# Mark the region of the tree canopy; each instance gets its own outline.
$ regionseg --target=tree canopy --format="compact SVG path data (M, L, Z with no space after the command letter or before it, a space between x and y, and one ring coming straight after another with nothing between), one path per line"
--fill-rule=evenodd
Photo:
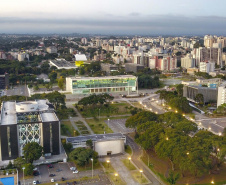
M34 160L38 160L42 155L43 151L43 147L39 145L39 144L35 142L31 142L31 143L26 144L23 149L23 151L24 157L27 162L27 163L31 163L32 164Z

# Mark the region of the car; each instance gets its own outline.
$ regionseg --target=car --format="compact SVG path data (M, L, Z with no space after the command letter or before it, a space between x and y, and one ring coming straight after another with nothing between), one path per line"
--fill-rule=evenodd
M74 171L75 170L78 168L74 167L70 167L70 170Z
M74 181L73 183L74 185L77 184L77 181Z
M62 176L61 180L64 181L67 179L63 177Z
M36 181L33 181L33 185L36 185Z
M52 177L51 182L54 182L54 179Z
M33 171L37 171L39 169L35 168L34 167Z
M54 177L56 175L54 174L50 174L49 177Z
M38 176L39 175L39 171L33 171L33 174L34 176Z
M72 172L77 174L79 171L77 170L75 170Z
M37 179L36 184L40 184L40 183Z
M57 169L56 172L58 172L62 171L62 169Z
M46 165L50 168L53 168L53 165L51 164Z

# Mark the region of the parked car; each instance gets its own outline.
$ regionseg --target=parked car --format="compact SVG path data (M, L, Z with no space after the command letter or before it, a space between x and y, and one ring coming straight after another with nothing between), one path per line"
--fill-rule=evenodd
M61 180L64 181L67 179L63 177L62 176Z
M38 176L39 175L39 171L33 171L33 174L34 176Z
M51 182L54 182L54 179L51 179Z
M33 185L36 185L36 181L33 181Z
M62 171L62 169L57 169L56 172L58 172Z
M50 174L49 177L54 177L56 175L54 174Z
M51 168L55 167L51 164L46 165L50 168Z
M74 171L75 170L78 168L74 167L70 167L70 170Z
M75 170L72 172L77 174L79 171L77 170Z

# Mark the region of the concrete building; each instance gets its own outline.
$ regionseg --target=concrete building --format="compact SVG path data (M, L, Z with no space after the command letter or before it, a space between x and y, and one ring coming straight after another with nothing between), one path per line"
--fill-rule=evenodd
M218 87L218 94L217 103L217 107L225 103L226 103L226 84L224 83Z
M69 62L64 59L57 59L55 60L50 60L49 62L50 66L54 66L58 68L56 69L75 69L78 67L74 66L76 65Z
M85 54L83 54L79 53L79 54L74 55L75 61L75 65L77 66L81 66L79 65L85 64L83 63L87 61L87 58Z
M139 70L144 69L144 66L139 64L130 63L126 63L125 66L125 71L128 72L132 72L137 73Z
M86 142L88 140L92 140L93 144L93 147L94 151L98 152L98 155L101 156L115 155L116 154L124 153L124 146L126 142L126 138L123 134L119 133L114 133L110 134L97 134L93 135L83 136L72 137L66 138L66 142L72 144L73 148L83 147L87 147Z
M5 75L0 75L0 89L8 89L9 87L9 74L7 73L3 74Z
M107 76L111 74L111 72L118 71L118 66L110 64L101 63L101 71L105 71Z
M214 72L215 68L215 63L214 62L210 62L206 61L204 62L200 62L199 69L200 72L204 72L209 73L210 72Z
M107 93L124 92L129 94L134 92L138 94L138 81L137 77L130 75L118 75L120 76L115 76L95 77L67 77L66 80L66 91L68 91L72 93L73 94L83 94L102 93Z
M213 47L213 44L215 41L214 37L211 35L205 35L204 38L204 46L207 47Z
M51 53L57 53L57 48L55 46L51 46L46 48L47 53L53 54Z
M192 56L191 54L187 54L185 57L181 58L181 67L188 69L188 68L192 68L196 66L195 61L195 60Z
M6 59L7 58L5 52L4 51L0 51L0 59Z
M52 105L46 100L39 100L35 101L17 102L11 101L3 102L1 106L0 125L0 161L16 159L18 157L23 156L23 149L26 144L32 142L36 142L42 146L44 150L44 155L48 155L48 156L60 154L61 150L60 143L60 123L55 113Z
M18 57L17 55L19 61L25 61L25 59L29 60L29 54L25 53L18 53Z
M87 38L81 38L81 43L83 44L87 44Z

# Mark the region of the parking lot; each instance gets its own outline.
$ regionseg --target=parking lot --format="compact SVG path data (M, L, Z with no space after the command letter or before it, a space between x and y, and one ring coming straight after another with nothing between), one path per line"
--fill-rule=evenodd
M84 177L92 177L92 172L91 170L87 171L82 171L76 174L71 172L70 167L72 167L76 166L72 163L68 162L69 163L60 163L52 164L52 166L54 167L50 168L46 165L35 166L39 172L39 175L37 176L33 176L33 178L27 179L24 181L23 182L23 177L21 174L20 177L21 185L23 185L25 181L25 185L32 185L33 183L33 181L37 181L37 179L40 183L41 184L46 183L50 183L52 178L55 181L53 182L62 181L62 177L65 178L65 183L62 184L66 184L67 180L78 179ZM82 184L107 184L111 184L107 177L104 173L102 169L98 169L93 171L93 175L95 176L99 175L99 179L88 179L87 181L83 181ZM52 177L49 177L50 174L54 174L56 176ZM68 184L72 184L74 183L70 183Z
M113 119L111 120L110 118L109 122L109 126L112 130L112 131L116 133L120 132L121 133L125 133L123 134L134 132L134 129L128 128L125 127L125 125L126 119ZM106 119L105 123L108 124L108 122Z

